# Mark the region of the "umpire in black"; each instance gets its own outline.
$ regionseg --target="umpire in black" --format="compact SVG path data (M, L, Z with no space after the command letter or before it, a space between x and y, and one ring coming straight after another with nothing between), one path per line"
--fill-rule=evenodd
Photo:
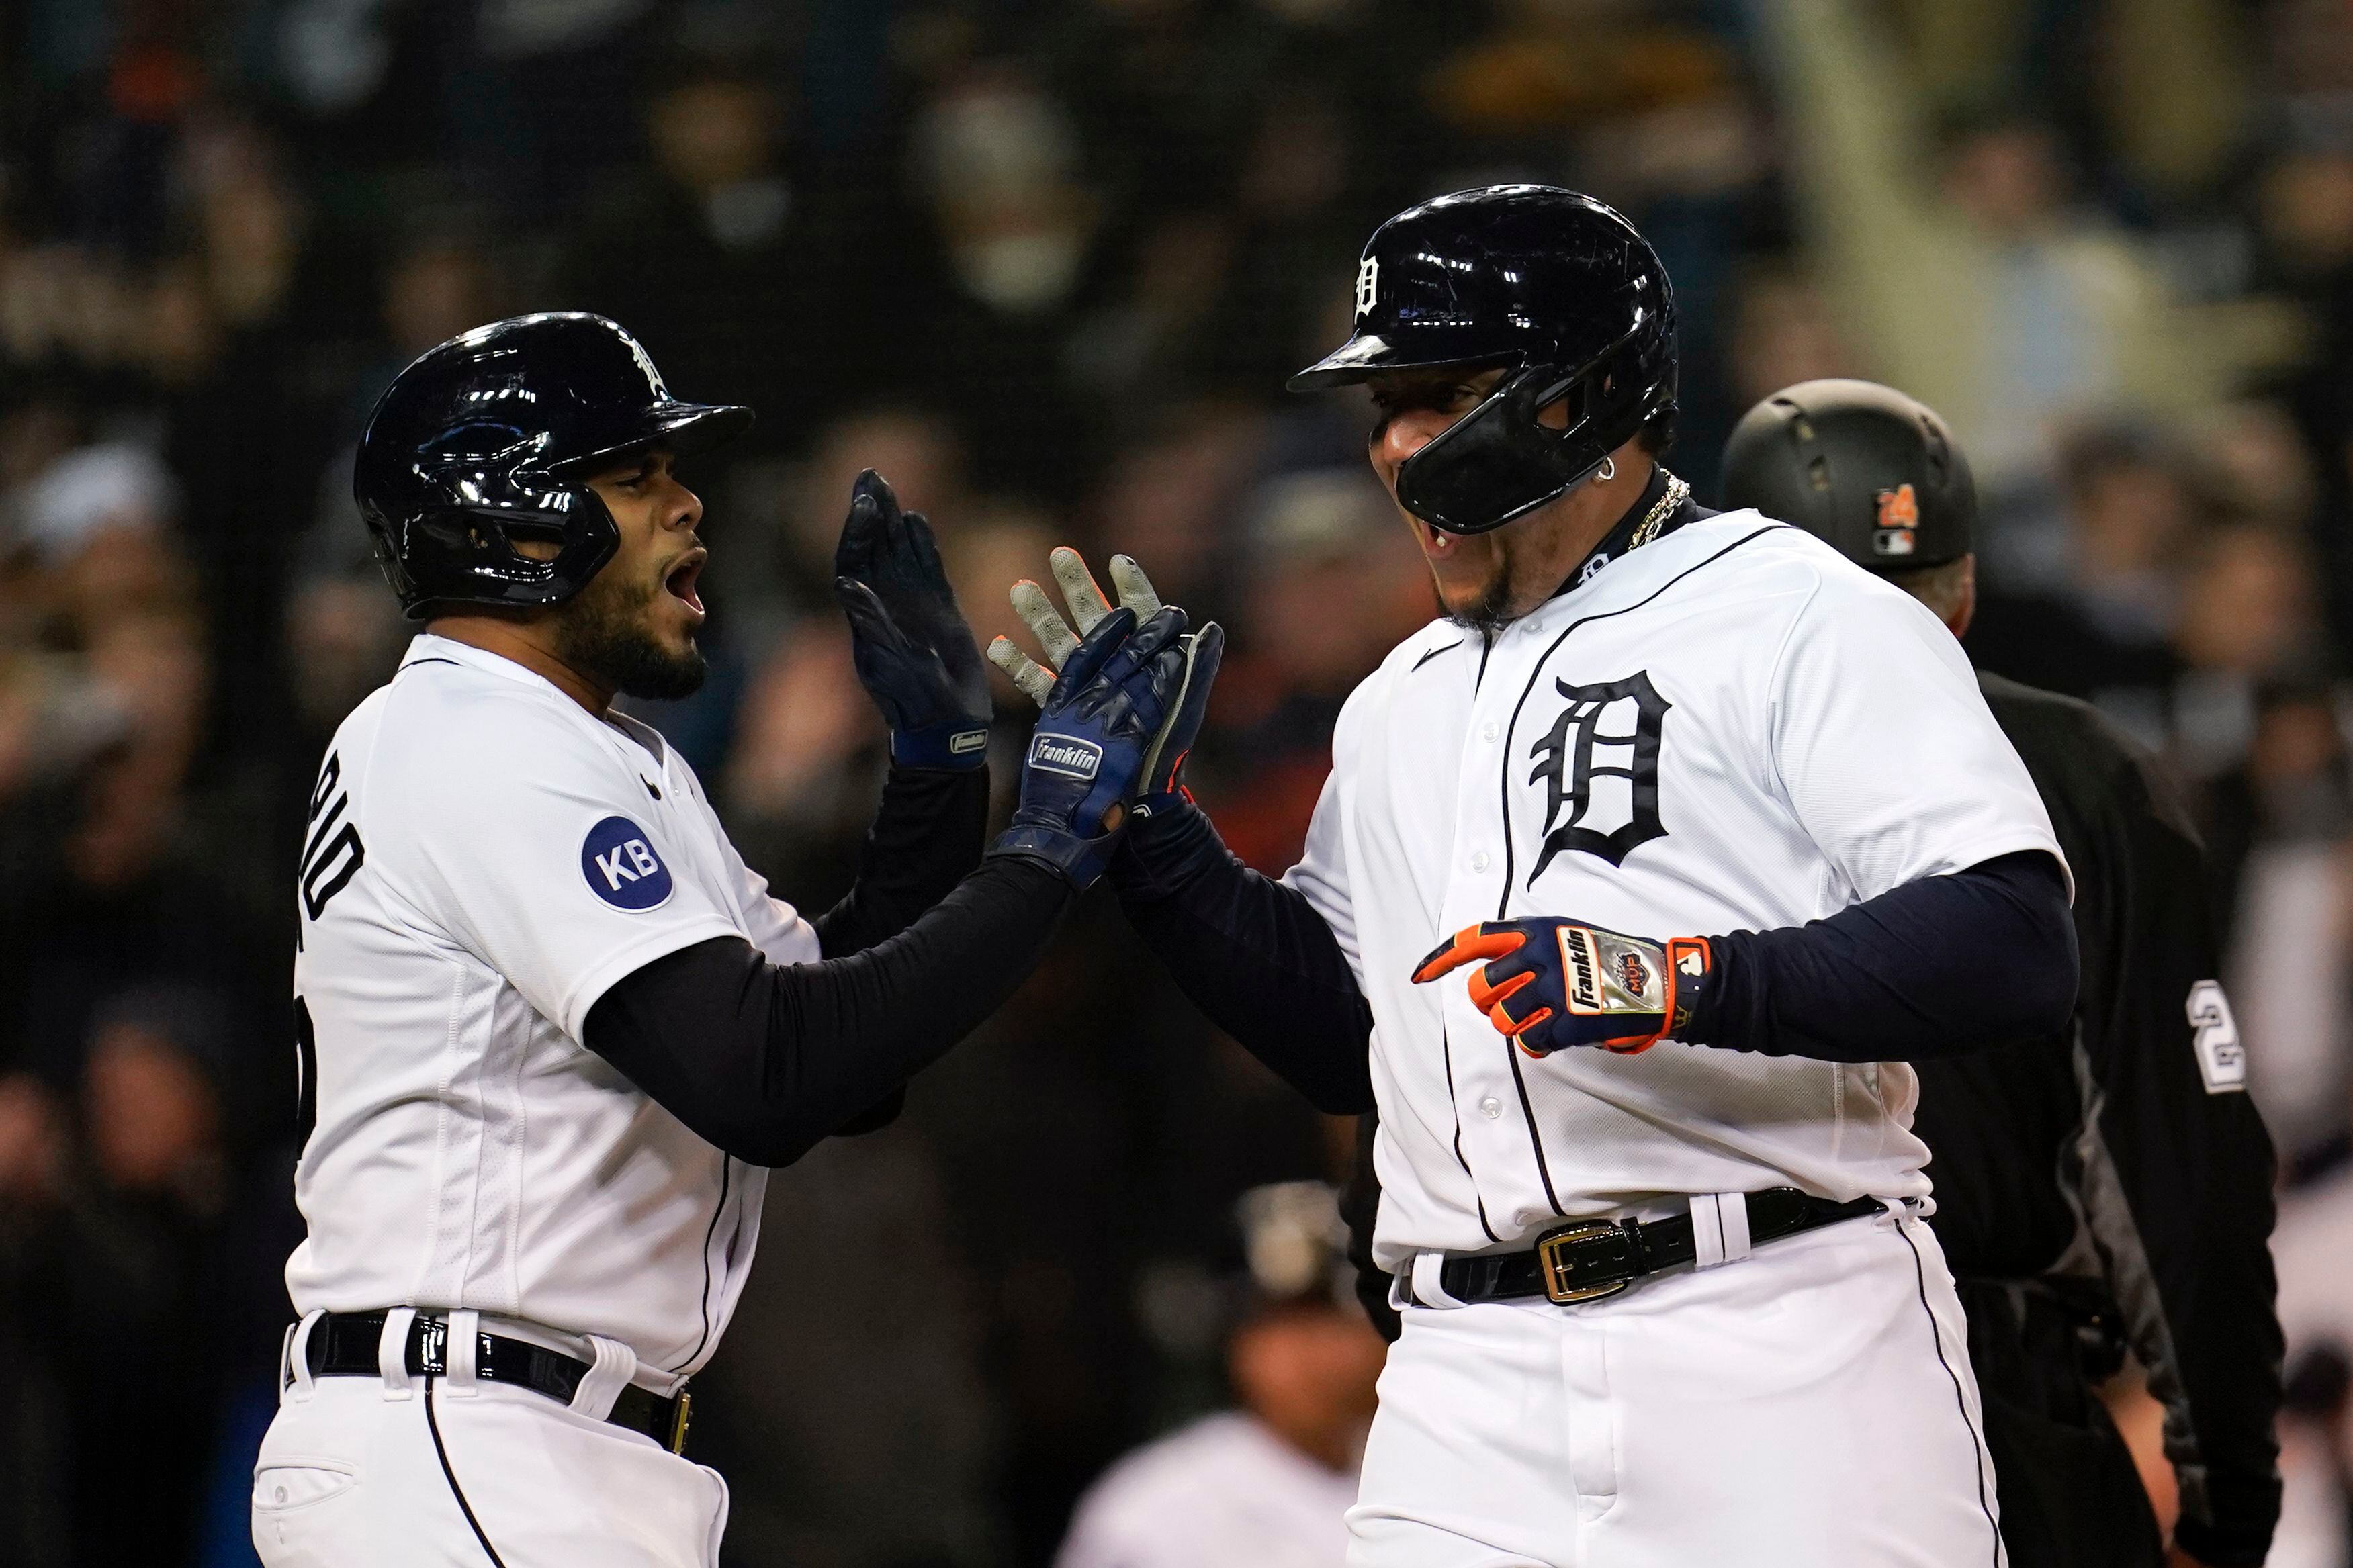
M2180 799L2152 757L2086 703L1981 673L1985 700L2035 780L2075 879L2081 980L2069 1050L2032 1042L1917 1063L1921 1095L1915 1127L1932 1150L1936 1229L1959 1284L2000 1488L2001 1526L2015 1568L2144 1568L2168 1560L2129 1454L2093 1389L2132 1351L2165 1411L2164 1441L2182 1500L2171 1562L2250 1568L2263 1563L2280 1507L2274 1422L2280 1403L2282 1344L2267 1240L2273 1223L2273 1150L2244 1088L2244 1059L2221 985L2201 848ZM1730 437L1725 458L1725 501L1803 528L1923 602L1959 637L1975 609L1973 485L1965 458L1933 411L1891 389L1858 381L1814 381L1777 393L1747 414ZM2000 954L1987 954L1987 984L2001 984Z

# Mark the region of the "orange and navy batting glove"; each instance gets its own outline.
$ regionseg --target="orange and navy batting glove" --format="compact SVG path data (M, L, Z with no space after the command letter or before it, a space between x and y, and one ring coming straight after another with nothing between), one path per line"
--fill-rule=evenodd
M1570 1047L1597 1046L1623 1055L1641 1052L1685 1025L1709 976L1712 952L1705 938L1678 938L1661 943L1563 919L1545 917L1483 922L1463 929L1424 958L1412 975L1415 984L1427 984L1467 963L1481 963L1469 981L1469 997L1503 1034L1537 1058Z

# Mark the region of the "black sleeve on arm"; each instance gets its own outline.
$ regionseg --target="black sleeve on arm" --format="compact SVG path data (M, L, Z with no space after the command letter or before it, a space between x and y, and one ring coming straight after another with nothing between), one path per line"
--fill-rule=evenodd
M1206 814L1190 806L1136 821L1110 872L1124 910L1137 931L1160 957L1188 997L1215 1023L1326 1114L1356 1114L1374 1109L1368 1059L1371 1012L1332 928L1300 892L1247 868L1226 848Z
M987 770L923 770L893 765L889 771L877 815L865 837L854 884L839 902L813 921L824 956L831 959L860 952L907 929L979 863L985 840L989 789Z
M987 861L904 931L853 956L778 967L741 938L715 938L659 957L616 983L591 1008L584 1028L585 1043L691 1130L732 1156L770 1168L788 1164L821 1140L871 1111L999 1007L1029 974L1073 894L1061 876L1028 861L1003 856Z
M2231 1069L2242 1059L2202 1040L2200 1024L2237 1044L2220 1011L2220 956L2207 895L2205 858L2184 811L2163 779L2144 766L2117 769L2087 830L2099 837L2079 907L2085 959L2079 1051L2094 1086L2069 1179L2155 1395L2167 1406L2167 1448L2181 1481L2182 1507L2175 1539L2190 1556L2215 1568L2253 1568L2267 1557L2282 1495L2274 1425L2281 1404L2283 1344L2268 1240L2274 1218L2274 1153L2260 1115Z
M1804 926L1713 937L1709 984L1679 1039L1767 1054L1851 1062L1915 1060L2062 1034L2073 1005L2077 981L2076 941L2061 868L2046 852L2007 854L1952 874L1922 878Z

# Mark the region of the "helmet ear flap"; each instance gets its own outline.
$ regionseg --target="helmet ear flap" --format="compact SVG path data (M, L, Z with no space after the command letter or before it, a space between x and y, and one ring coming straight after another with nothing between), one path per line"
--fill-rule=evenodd
M375 531L378 554L395 588L406 600L421 589L399 562L430 556L446 579L467 585L466 603L493 602L521 608L551 606L573 597L617 552L620 531L608 508L590 485L576 482L543 491L519 490L514 499L538 504L447 506L426 511L411 521L406 550L390 551L380 531ZM421 621L444 611L448 603L426 588L406 611L407 618ZM556 554L543 559L516 549L517 537L557 543ZM496 600L489 600L483 589L495 589Z

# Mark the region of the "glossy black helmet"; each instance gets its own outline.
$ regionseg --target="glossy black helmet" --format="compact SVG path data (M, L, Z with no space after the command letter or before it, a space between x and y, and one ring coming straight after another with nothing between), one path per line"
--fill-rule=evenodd
M754 420L750 408L684 403L672 398L643 347L615 322L592 313L554 312L516 317L478 328L429 350L400 373L377 403L359 446L353 491L384 571L410 618L422 619L442 605L468 604L527 607L557 605L578 592L617 549L618 533L610 513L584 479L595 468L659 440L685 455L741 435ZM551 542L560 546L553 559L535 561L513 548L518 539Z
M1966 457L1937 415L1920 402L1884 385L1858 380L1827 379L1798 384L1764 399L1743 417L1727 441L1723 464L1725 500L1731 508L1750 508L1820 537L1855 563L1876 572L1902 571L1943 565L1971 552L1977 495Z
M1340 348L1291 379L1292 390L1310 391L1358 383L1384 371L1444 366L1514 366L1483 402L1402 465L1396 488L1400 503L1434 527L1466 535L1497 528L1552 500L1597 472L1614 449L1676 407L1676 331L1672 287L1656 253L1625 218L1597 200L1562 188L1501 184L1445 195L1402 212L1377 229L1359 258L1353 336ZM1567 428L1540 424L1538 412L1566 401Z

